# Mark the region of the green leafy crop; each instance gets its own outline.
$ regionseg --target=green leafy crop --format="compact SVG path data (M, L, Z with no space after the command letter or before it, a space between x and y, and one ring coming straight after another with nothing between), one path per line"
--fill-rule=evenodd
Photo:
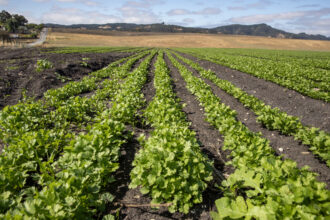
M273 130L277 130L284 134L293 136L304 144L311 146L310 149L314 153L322 158L330 168L330 134L313 127L304 126L297 117L291 116L281 111L277 108L273 108L254 96L249 94L228 81L219 78L215 73L210 70L206 70L196 63L179 55L176 53L177 57L198 71L202 77L210 80L220 88L237 99L246 107L250 109L258 116L256 119L269 129Z
M186 67L181 64L172 56L167 54L174 65L180 72L187 84L188 90L196 96L205 111L206 120L216 128L217 128L224 138L224 150L230 150L232 159L231 163L235 168L235 172L229 176L227 180L223 181L221 188L225 195L218 200L217 199L216 204L218 211L212 213L213 219L235 219L239 218L254 219L326 219L330 214L330 192L325 189L325 184L318 182L315 178L315 174L311 172L306 168L299 169L295 162L276 156L268 141L260 136L260 134L251 132L247 127L235 118L236 113L222 103L220 99L214 95L210 87L200 78L195 77Z
M36 70L38 72L40 72L46 70L44 69L49 69L53 68L53 64L49 61L45 59L39 59L38 61L37 59Z
M133 163L134 168L131 173L131 182L130 187L135 188L140 185L142 194L150 193L152 197L152 203L170 203L169 211L173 212L177 210L186 214L194 204L202 202L202 193L206 188L208 183L212 178L212 164L206 157L201 154L195 133L189 129L189 124L186 120L186 116L182 110L182 106L172 90L171 83L171 79L168 73L169 71L163 59L163 53L161 52L155 64L155 74L154 85L156 89L156 94L152 101L148 106L144 113L148 123L150 123L154 129L150 137L146 140L141 136L140 141L143 147L136 156Z

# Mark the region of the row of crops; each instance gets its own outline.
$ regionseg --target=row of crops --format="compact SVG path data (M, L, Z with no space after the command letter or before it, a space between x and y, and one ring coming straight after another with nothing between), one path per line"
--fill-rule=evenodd
M195 76L183 65L178 62L174 57L170 56L170 59L179 70L187 83L187 88L195 95L204 108L206 120L216 128L217 128L224 137L224 149L230 149L232 158L231 164L236 168L234 173L230 175L228 179L223 182L224 197L216 201L218 213L213 213L214 219L219 219L228 217L233 219L242 217L263 219L292 218L301 218L306 217L311 218L320 214L323 206L324 214L329 211L329 192L323 188L321 183L317 183L311 173L305 169L299 170L294 162L287 160L283 160L275 155L267 140L261 137L259 133L254 133L235 118L236 113L227 106L223 105L218 97L214 95L210 87L201 79ZM320 209L310 212L316 201L320 201L323 205L318 206ZM307 196L310 192L314 192L312 197Z
M107 213L107 208L116 200L113 187L116 180L113 175L119 168L120 149L133 137L126 125L135 126L141 118L141 110L146 123L151 125L153 131L138 138L142 149L136 153L132 166L130 189L139 187L142 194L150 195L152 204L167 204L169 211L187 213L197 204L203 202L202 194L212 182L215 169L211 160L201 152L197 134L192 131L181 101L174 92L170 68L163 58L168 57L171 63L177 68L185 82L188 90L199 102L205 112L204 119L217 130L224 140L223 148L231 151L231 164L236 170L219 185L212 186L218 189L219 198L215 203L217 211L210 214L215 219L236 218L259 219L324 219L330 215L330 192L325 188L325 184L317 181L314 174L306 168L299 169L295 162L276 156L268 141L259 134L253 132L236 118L236 112L221 102L204 79L209 79L223 90L237 99L258 116L258 121L268 128L294 137L309 146L312 151L330 166L330 136L323 131L303 125L298 119L266 104L225 80L221 80L213 72L204 69L197 63L171 51L137 49L138 53L114 62L105 68L90 74L78 82L71 82L60 88L48 90L40 101L26 98L16 105L5 107L0 113L0 140L5 146L0 156L0 218L65 219L115 218ZM147 74L154 68L154 79L153 84L156 92L151 102L147 103L141 91L147 81ZM195 76L186 66L190 66L199 72L200 77ZM204 51L191 50L190 52L204 57ZM153 59L154 67L150 67Z
M124 123L134 120L134 113L142 100L131 91L132 81L135 81L137 74L146 74L150 60L154 53L148 56L133 72L129 72L132 65L141 58L146 56L149 52L114 62L106 68L91 74L78 82L72 82L61 88L47 91L43 100L36 101L26 100L14 106L8 106L3 109L0 115L1 127L1 140L6 145L0 157L1 200L0 207L2 218L8 219L25 217L36 218L88 218L102 212L106 203L112 201L112 197L106 189L113 180L112 174L118 167L118 156L120 147L125 141L128 134L125 130ZM81 97L77 95L95 90L93 97ZM107 107L110 98L112 109ZM127 93L131 95L133 99L128 99ZM118 66L122 62L126 63Z
M257 120L270 130L277 130L286 135L294 136L298 140L305 144L310 146L310 150L315 154L321 157L327 164L330 168L330 135L320 129L313 127L304 126L301 122L298 117L291 116L277 108L273 108L254 96L249 94L230 82L219 78L215 73L210 70L207 70L203 68L198 64L175 53L178 58L189 65L200 73L201 76L211 81L224 91L237 99L247 108L253 111L258 116Z
M240 52L243 50L226 49L228 50L220 49L180 49L180 51L192 54L200 58L232 68L278 84L285 87L298 91L300 93L315 99L320 99L330 103L330 89L329 85L330 81L329 56L327 52L311 59L306 53L293 52L279 53L278 56L275 52L253 51L247 50Z

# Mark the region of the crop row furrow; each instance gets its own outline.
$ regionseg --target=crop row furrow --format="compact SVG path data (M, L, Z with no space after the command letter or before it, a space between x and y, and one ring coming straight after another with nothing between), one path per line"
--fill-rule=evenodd
M113 97L113 105L111 109L107 109L100 113L92 127L90 127L87 134L81 134L75 137L69 144L64 147L63 155L55 162L48 167L48 173L42 173L44 180L41 184L42 189L30 187L24 195L24 200L21 199L18 204L4 214L3 217L9 219L21 216L40 219L54 218L59 219L75 218L82 219L97 217L99 213L103 213L105 208L105 204L111 202L114 197L104 188L114 181L112 174L118 167L118 157L120 146L124 143L126 138L125 123L133 123L135 114L143 102L143 97L138 93L145 81L149 63L154 54L153 52L137 69L130 74ZM131 98L123 99L123 97L133 97ZM126 111L129 107L130 111Z
M175 53L176 56L184 62L199 72L201 76L211 81L224 91L237 99L246 107L250 109L259 117L256 119L269 129L279 131L283 134L295 136L295 139L300 140L302 143L310 146L310 150L315 154L321 157L327 164L330 168L330 135L327 133L317 128L313 127L304 126L299 119L299 118L291 116L277 108L273 108L254 96L247 93L226 80L220 79L215 73L210 70L206 70L196 63Z
M139 140L143 147L136 155L133 164L133 169L131 172L131 182L130 187L134 188L141 186L141 193L145 194L150 193L152 198L152 203L157 204L163 203L170 204L169 211L174 212L178 210L186 214L194 204L202 202L202 193L206 188L208 183L212 178L212 164L200 151L200 147L197 140L195 132L190 130L185 114L182 110L182 106L172 89L172 81L167 67L163 58L163 53L161 51L155 64L155 69L154 86L156 90L156 94L144 112L144 116L154 129L147 141L143 135Z
M31 100L27 103L22 102L17 105L6 108L1 113L2 119L9 119L7 120L2 120L1 140L8 145L0 156L0 174L1 182L0 187L4 197L9 199L2 206L0 210L5 211L8 207L13 206L24 196L27 187L41 185L47 180L46 175L50 169L50 167L62 151L64 146L68 144L70 140L74 138L74 134L70 132L70 128L74 122L80 127L84 124L95 122L94 118L106 109L104 101L117 93L121 85L118 80L125 75L120 71L112 71L113 80L107 80L103 82L103 88L98 90L91 98L72 97L64 102L55 111L47 112L47 107L40 101L35 102ZM36 123L38 127L33 126ZM129 75L127 71L126 75Z
M193 76L191 72L184 66L177 61L174 57L169 54L167 54L174 65L180 72L187 84L188 90L195 95L203 107L205 111L206 120L216 128L217 128L224 138L224 149L231 150L232 164L236 169L234 173L229 176L227 180L223 182L221 187L224 191L224 196L215 202L219 212L212 212L213 219L219 219L230 218L283 219L316 218L323 219L330 215L330 199L329 192L325 188L325 184L315 181L315 175L306 168L298 169L295 162L288 160L282 160L282 158L274 155L274 152L266 139L262 138L260 134L253 133L243 124L236 120L236 112L224 105L218 97L214 95L210 87L201 79Z
M313 74L312 73L303 68L298 67L300 66L292 66L275 62L269 60L255 59L247 57L231 56L223 54L218 51L214 50L209 50L203 51L190 49L186 50L181 49L178 51L189 53L197 57L235 69L278 84L285 87L289 88L308 96L316 99L320 99L329 102L330 100L330 96L328 82L325 81L321 82L316 82L312 80L306 79L306 76Z
M224 51L223 53L227 55L236 56L250 57L251 58L271 60L277 62L286 63L287 65L304 66L304 68L307 68L311 75L303 75L312 80L330 82L330 63L328 59L324 59L309 57L299 57L284 55L282 55L283 51L281 51L281 54L273 54L275 53L267 54L266 51L262 50L258 52L254 50L250 51L242 50L234 50L236 51L228 52Z
M45 101L41 100L37 101L30 99L25 100L13 106L6 106L0 113L0 138L5 144L9 144L12 139L30 131L35 131L41 129L46 129L54 127L64 127L62 119L67 119L72 122L73 121L81 122L85 119L90 118L86 112L91 116L94 111L103 106L98 105L99 102L94 102L87 98L75 97L74 96L80 93L91 89L92 88L97 88L95 84L96 79L99 79L110 76L118 76L123 77L129 68L137 59L135 58L130 59L126 64L121 67L114 69L115 66L126 59L126 57L115 64L110 64L109 67L97 72L98 76L89 77L85 77L82 81L70 83L61 88L48 90L45 94ZM102 95L100 91L95 98L101 98ZM110 81L106 81L103 86L108 83ZM55 106L58 107L54 109Z
M51 89L45 92L44 96L47 104L51 106L60 106L62 102L71 97L79 94L92 91L97 89L97 82L99 82L103 79L108 78L113 78L114 76L118 77L123 77L130 69L132 65L140 59L148 54L150 52L145 52L135 56L127 57L114 62L102 69L91 73L87 76L83 77L81 81L71 82L60 88L56 89ZM128 61L121 66L119 68L118 65L126 61ZM122 73L122 76L117 72Z

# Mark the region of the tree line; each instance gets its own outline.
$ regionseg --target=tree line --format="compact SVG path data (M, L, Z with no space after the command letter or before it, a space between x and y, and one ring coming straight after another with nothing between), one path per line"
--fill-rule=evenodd
M4 10L3 9L0 13L0 29L7 32L12 33L21 33L36 34L41 31L42 27L43 29L43 24L39 24L28 23L28 20L22 15L15 14L11 14L8 12Z

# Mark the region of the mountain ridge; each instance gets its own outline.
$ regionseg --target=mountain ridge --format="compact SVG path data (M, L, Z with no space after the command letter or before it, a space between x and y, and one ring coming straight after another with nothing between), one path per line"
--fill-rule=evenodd
M147 24L121 23L94 24L82 24L64 25L48 23L44 25L47 27L54 28L90 29L94 30L99 29L113 31L147 32L179 33L197 33L220 34L241 35L256 36L260 36L276 38L297 39L322 40L330 40L330 38L319 34L315 35L303 33L296 34L288 32L278 29L272 27L264 23L258 24L249 25L235 24L222 26L211 28L187 27L176 25L168 25L163 23Z

